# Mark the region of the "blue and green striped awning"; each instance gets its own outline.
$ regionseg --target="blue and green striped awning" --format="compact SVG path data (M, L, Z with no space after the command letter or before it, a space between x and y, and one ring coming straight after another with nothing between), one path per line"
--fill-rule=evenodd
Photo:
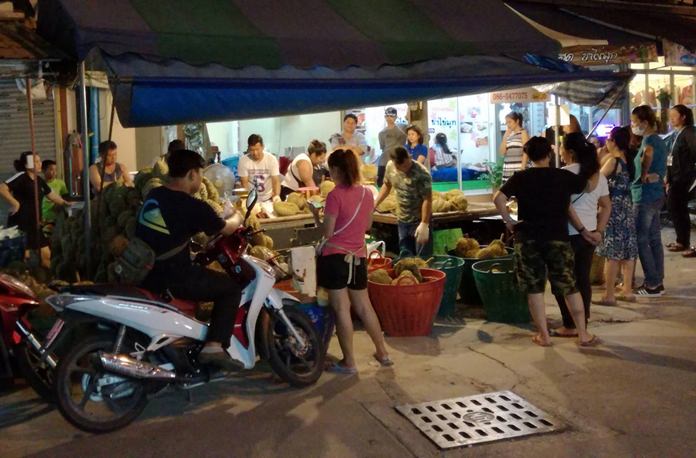
M584 73L529 64L524 55L557 56L560 44L542 35L497 0L181 0L39 0L38 33L79 60L87 60L93 65L103 65L109 73L120 119L125 126L137 126L182 123L197 120L223 120L311 112L479 92L540 83L582 78ZM608 77L595 73L590 78Z

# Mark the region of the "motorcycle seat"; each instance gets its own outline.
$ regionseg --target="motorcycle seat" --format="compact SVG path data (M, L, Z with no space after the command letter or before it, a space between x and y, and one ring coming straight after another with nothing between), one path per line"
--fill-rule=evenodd
M93 284L91 285L73 285L62 288L61 292L77 295L115 296L130 297L140 299L151 300L152 296L142 289L134 286L106 284Z
M187 315L194 317L198 304L197 302L161 295L145 289L133 286L108 284L95 284L91 285L73 285L65 287L61 291L66 293L78 295L116 296L127 297L157 302L161 304L166 304L177 309Z

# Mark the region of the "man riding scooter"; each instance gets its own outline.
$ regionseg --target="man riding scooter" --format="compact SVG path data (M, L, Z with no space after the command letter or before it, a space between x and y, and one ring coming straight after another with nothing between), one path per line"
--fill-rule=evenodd
M201 362L228 366L231 360L224 349L229 344L237 309L241 296L241 286L233 281L228 275L193 264L190 257L189 242L193 235L203 232L210 236L220 233L230 236L243 222L243 216L237 212L227 220L222 219L208 204L191 196L200 189L202 181L201 170L204 166L204 159L196 152L182 149L171 153L167 159L170 180L168 184L154 189L147 195L138 217L136 235L153 249L157 257L155 264L143 282L143 287L157 293L169 293L177 298L196 301L213 301L214 305L206 344L199 356Z

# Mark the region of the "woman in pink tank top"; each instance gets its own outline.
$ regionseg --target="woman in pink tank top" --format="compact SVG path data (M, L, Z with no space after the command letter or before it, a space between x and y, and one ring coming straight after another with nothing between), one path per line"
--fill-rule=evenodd
M332 179L336 184L335 189L328 194L325 206L323 223L319 222L318 211L312 207L317 225L323 228L323 232L326 242L317 261L317 273L319 286L326 288L329 293L329 300L336 314L337 334L343 355L343 359L329 368L330 371L346 374L357 374L352 342L353 338L353 327L350 312L351 306L363 323L376 348L374 356L384 367L393 364L388 355L379 321L371 304L367 290L367 257L364 236L371 226L374 203L372 192L360 185L359 165L355 156L350 150L337 149L331 155L328 163Z

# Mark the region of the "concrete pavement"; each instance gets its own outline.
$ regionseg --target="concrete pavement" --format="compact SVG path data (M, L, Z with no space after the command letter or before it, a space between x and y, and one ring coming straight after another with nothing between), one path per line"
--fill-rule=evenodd
M653 456L688 457L696 455L696 318L696 262L670 253L666 258L668 296L615 307L593 307L591 330L602 338L603 346L580 350L571 339L554 338L554 346L546 349L532 345L530 328L473 320L437 324L431 337L387 339L396 365L391 369L380 368L371 359L372 348L364 331L355 336L360 375L351 377L324 374L316 386L298 391L273 380L266 365L234 376L229 380L194 390L191 403L180 393L169 393L152 400L140 419L124 430L99 437L84 433L68 425L56 411L37 401L28 388L0 396L0 456L154 456L335 457L536 456ZM463 396L497 390L511 390L567 425L560 432L441 452L393 409L394 405ZM560 318L551 296L547 298L549 317ZM340 356L335 338L330 352Z

